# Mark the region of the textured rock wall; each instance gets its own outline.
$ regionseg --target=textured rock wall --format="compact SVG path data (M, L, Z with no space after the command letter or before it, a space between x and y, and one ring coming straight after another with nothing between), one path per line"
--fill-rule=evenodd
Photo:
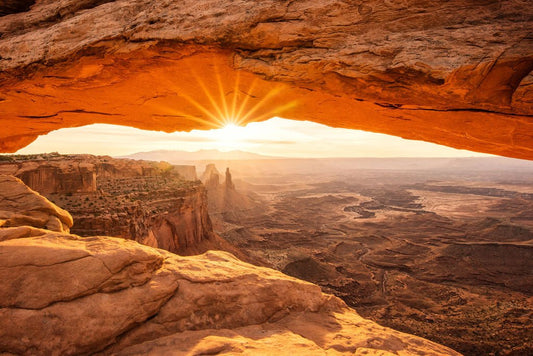
M160 174L164 171L172 169L171 165L165 162L158 163L138 162L127 160L114 160L108 156L97 157L89 155L83 155L61 156L44 154L40 156L36 155L34 159L7 161L0 162L0 173L12 175L21 179L26 185L42 194L58 194L93 193L97 192L97 177L101 179L106 178L116 179L149 176Z
M132 239L146 245L163 249L183 255L202 253L211 248L215 249L224 248L222 240L214 233L208 211L206 190L198 183L196 186L178 191L166 191L159 196L161 192L155 191L150 193L155 198L132 205L125 203L109 209L104 213L95 213L89 208L72 208L75 223L72 232L84 236L89 236L95 234L107 235ZM98 204L96 196L93 200Z
M77 165L74 169L65 170L51 165L41 165L34 170L23 171L18 177L33 189L43 194L52 193L83 193L96 192L96 173L92 165L87 165L82 163Z
M193 249L204 241L215 240L215 235L208 212L207 193L203 186L196 189L189 191L187 195L174 203L167 213L154 216L148 224L150 227L149 234L154 236L158 243L157 247L178 253Z
M5 128L0 135L0 151L12 151L29 143L39 135L55 129L98 122L125 124L141 128L171 131L218 126L220 121L234 115L244 122L264 119L277 115L294 119L311 120L333 126L368 130L439 143L461 148L531 159L533 143L531 72L533 68L532 8L527 0L480 1L462 0L441 1L403 0L342 1L338 0L268 1L153 1L41 0L28 11L0 17L0 116Z
M207 193L202 184L182 179L184 174L196 178L195 166L173 166L165 162L155 162L115 159L105 156L78 155L64 156L43 155L45 159L29 159L10 162L0 162L0 173L15 175L33 189L46 196L58 204L72 211L74 218L73 233L88 236L97 234L129 238L150 246L161 248L180 254L195 254L204 252L208 249L223 249L239 253L214 233L208 212Z

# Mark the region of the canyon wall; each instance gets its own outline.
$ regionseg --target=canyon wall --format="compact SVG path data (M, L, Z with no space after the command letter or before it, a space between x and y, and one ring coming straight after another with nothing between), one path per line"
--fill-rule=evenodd
M372 355L396 354L401 355L460 355L453 350L421 338L389 329L361 317L336 297L322 293L318 286L292 278L270 269L250 265L225 252L211 251L199 256L185 257L143 245L131 240L102 236L83 237L36 227L28 220L24 226L0 228L0 353L21 355L50 354L72 355L85 354L153 355L176 354L275 354L281 349L297 354L322 355L326 353ZM0 176L1 187L24 193L29 203L42 203L44 198L13 177ZM0 210L19 216L28 215L34 205L10 205L11 190L0 189ZM47 201L50 211L62 212L57 206Z
M83 193L96 192L96 173L93 166L79 162L76 166L61 167L50 165L40 165L34 169L26 170L16 175L24 182L33 189L44 194L54 193L58 194L63 193Z
M533 39L531 35L533 9L528 0L476 1L373 0L348 2L339 0L267 1L159 1L41 0L14 7L12 1L2 5L0 21L0 105L0 151L14 151L28 144L38 136L59 128L101 123L128 125L145 129L172 131L220 127L226 121L244 123L279 116L291 119L310 120L332 126L379 132L461 148L533 160L533 75Z
M40 156L14 156L14 160L0 162L0 173L13 175L19 178L32 188L73 213L74 221L71 232L82 236L105 235L133 239L146 245L163 249L180 254L195 254L204 252L209 249L221 249L228 250L239 255L238 251L214 233L208 211L206 190L199 181L191 181L184 178L182 174L196 178L195 166L173 166L165 162L155 162L115 159L105 156L77 155L48 155Z

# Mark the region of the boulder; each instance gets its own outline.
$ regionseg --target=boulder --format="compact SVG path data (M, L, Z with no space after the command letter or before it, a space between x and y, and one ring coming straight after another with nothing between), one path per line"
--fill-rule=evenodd
M135 241L101 236L84 238L50 231L38 237L29 236L0 242L0 352L33 355L65 355L94 353L111 354L213 354L225 352L251 354L278 352L313 354L402 355L418 354L433 355L459 355L454 351L424 339L389 329L364 319L334 296L323 294L318 286L292 278L271 269L249 265L224 252L208 252L200 256L185 257L139 244Z
M29 188L19 179L12 176L4 175L0 175L0 186L2 190L2 194L0 194L0 228L22 226L31 226L59 232L68 232L73 223L71 215L66 211L60 208L38 193Z

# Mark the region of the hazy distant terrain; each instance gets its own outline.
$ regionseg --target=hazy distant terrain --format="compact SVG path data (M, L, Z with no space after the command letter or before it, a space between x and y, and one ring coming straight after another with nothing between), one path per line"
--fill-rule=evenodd
M225 152L213 149L211 150L201 150L193 152L183 151L161 150L135 153L130 155L119 157L122 158L128 158L141 160L164 161L174 164L183 164L184 162L197 161L206 161L237 160L252 160L278 158L278 157L265 156L263 155L237 150Z
M411 170L459 172L476 172L485 171L491 174L510 171L516 172L533 173L533 161L499 157L443 158L312 158L291 158L268 156L238 150L225 152L217 150L200 150L195 152L164 150L157 151L142 152L120 157L135 159L159 161L164 161L174 164L196 164L201 170L206 163L215 163L219 166L231 166L232 170L237 171L271 174L277 172L300 174L315 173L327 173L327 169L336 174L340 172L354 172L362 169L369 170L375 169L382 170Z
M319 284L325 292L336 294L363 315L384 325L422 336L449 346L467 355L500 354L532 355L533 294L533 162L499 157L477 158L426 158L240 159L207 159L203 155L201 160L186 162L196 165L200 173L206 163L215 163L219 168L230 167L237 190L260 200L262 209L246 211L237 216L214 214L215 225L222 236L249 254L290 275ZM184 163L174 151L173 163ZM167 159L163 154L157 157Z

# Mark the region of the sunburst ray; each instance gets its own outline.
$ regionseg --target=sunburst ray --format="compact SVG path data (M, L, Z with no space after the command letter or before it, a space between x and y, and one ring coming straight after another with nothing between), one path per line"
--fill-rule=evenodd
M217 59L213 57L212 65L206 68L206 72L212 74L213 78L211 87L206 84L206 74L200 75L192 68L183 69L185 74L188 69L188 74L197 85L204 99L195 98L184 92L182 88L172 82L172 78L163 78L168 83L168 87L178 96L191 105L200 113L199 117L185 113L175 108L158 105L157 110L169 113L179 119L190 120L211 128L219 128L231 125L241 126L252 121L262 121L297 106L296 101L287 102L271 107L274 99L278 99L284 90L281 85L275 86L265 94L256 92L259 79L254 77L246 89L242 88L242 71L236 70L233 79L233 83L224 83Z

